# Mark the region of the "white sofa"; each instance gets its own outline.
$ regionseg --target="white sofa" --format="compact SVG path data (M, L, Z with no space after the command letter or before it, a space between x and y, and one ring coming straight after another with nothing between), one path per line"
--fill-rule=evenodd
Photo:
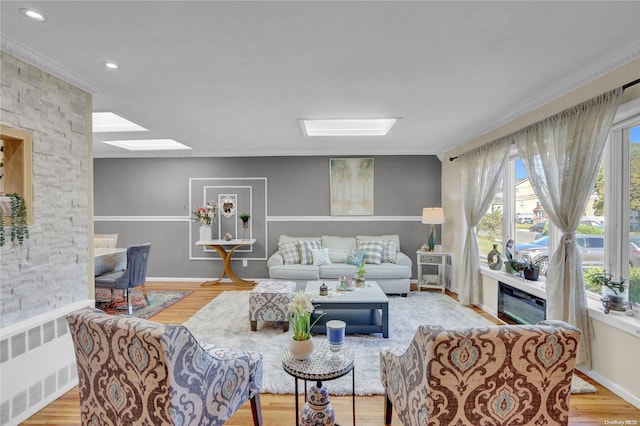
M386 294L399 294L406 296L410 290L410 280L412 272L412 261L410 257L400 251L399 235L363 236L350 237L332 236L310 237L296 237L281 235L278 244L278 250L268 260L269 275L271 279L292 281L296 282L297 290L303 290L308 280L336 280L343 275L349 278L354 277L357 268L355 265L346 263L350 251L357 251L363 247L374 245L379 241L385 245L386 261L382 262L365 263L366 279L376 281ZM323 254L328 254L330 263L324 265L322 261L312 263L305 263L303 258L293 263L292 251L297 247L299 251L301 242L319 241L320 248L326 249ZM317 253L320 258L323 253Z

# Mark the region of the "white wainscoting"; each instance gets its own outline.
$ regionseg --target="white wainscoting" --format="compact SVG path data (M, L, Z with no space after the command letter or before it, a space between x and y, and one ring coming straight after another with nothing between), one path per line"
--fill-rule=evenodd
M86 299L9 326L0 330L0 374L2 378L0 386L0 425L17 425L77 385L77 371L75 354L66 319L68 313L87 306L94 306L94 300Z

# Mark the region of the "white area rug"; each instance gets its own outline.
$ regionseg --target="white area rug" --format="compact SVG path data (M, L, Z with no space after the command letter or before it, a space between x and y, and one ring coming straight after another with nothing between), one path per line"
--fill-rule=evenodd
M379 348L409 345L419 325L436 324L446 327L459 327L485 325L492 325L491 322L439 292L417 292L413 291L405 298L398 296L389 296L390 327L389 338L385 339L378 335L347 335L345 345L354 351L356 395L384 394L384 390L380 381ZM199 341L232 348L252 350L262 353L264 361L264 381L262 392L275 394L294 393L294 378L283 371L281 364L281 350L287 346L292 332L284 333L280 324L259 322L257 332L251 332L248 316L249 291L225 291L184 323ZM351 395L351 374L326 383L332 395ZM315 339L326 339L325 335L316 335Z

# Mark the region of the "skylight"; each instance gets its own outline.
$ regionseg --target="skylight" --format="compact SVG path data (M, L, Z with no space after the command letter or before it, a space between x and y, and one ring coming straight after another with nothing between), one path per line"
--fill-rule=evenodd
M44 16L40 13L32 9L24 8L23 8L19 10L21 12L28 17L32 19L40 22L44 22L45 20Z
M142 139L140 140L125 140L102 141L100 142L128 150L135 151L169 150L186 150L191 148L176 141L171 139Z
M305 135L310 136L385 136L397 120L394 118L389 119L303 119L301 122Z
M128 132L147 131L149 130L132 122L112 112L95 112L92 114L93 126L93 133L112 132Z

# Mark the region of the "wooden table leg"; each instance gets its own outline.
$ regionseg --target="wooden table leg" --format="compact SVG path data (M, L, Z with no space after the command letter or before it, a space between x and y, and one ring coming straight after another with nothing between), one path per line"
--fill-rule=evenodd
M234 251L241 246L236 246L229 251L227 256L224 260L224 269L226 273L236 285L248 287L252 287L257 284L253 281L245 280L236 275L232 267L232 263L231 262Z
M235 285L246 287L252 287L257 284L253 281L245 280L236 275L233 270L231 261L234 251L243 245L238 245L234 247L228 252L223 247L216 245L210 247L214 248L220 256L223 263L223 271L221 275L217 280L204 282L201 286L211 286L220 283L222 279L227 275Z

